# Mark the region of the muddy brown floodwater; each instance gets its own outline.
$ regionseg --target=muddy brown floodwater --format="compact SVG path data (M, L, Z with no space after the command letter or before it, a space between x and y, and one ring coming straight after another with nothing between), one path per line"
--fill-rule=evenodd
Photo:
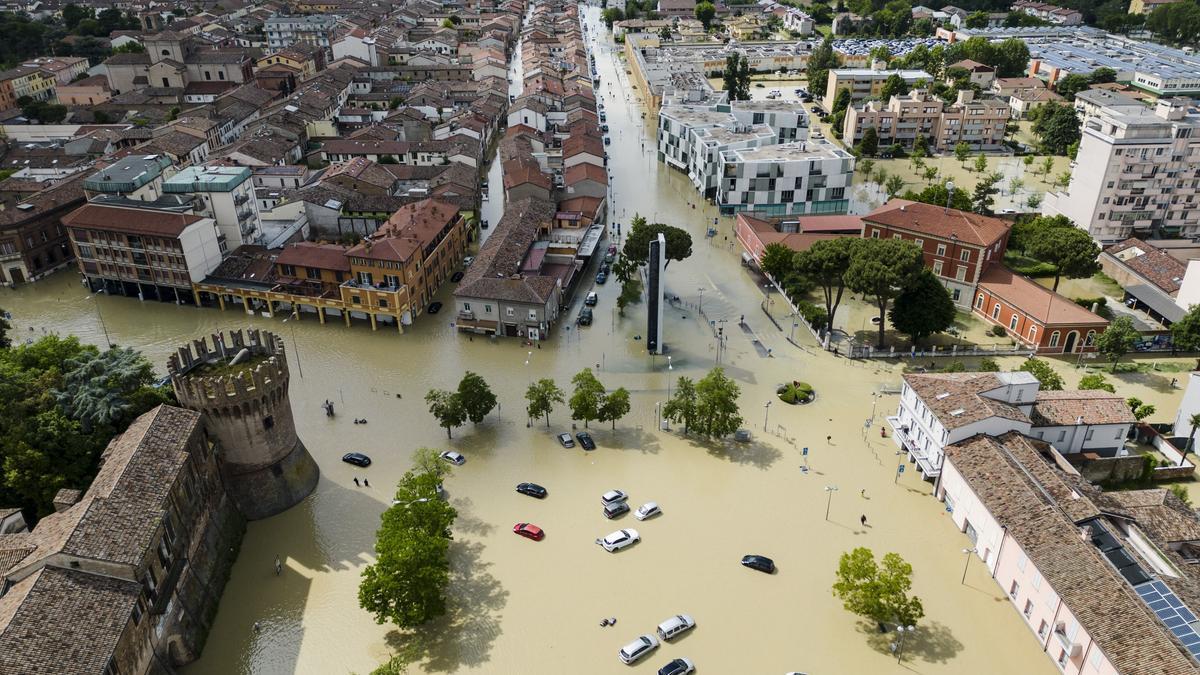
M881 385L898 383L898 374L885 365L853 363L816 352L807 335L796 334L806 349L790 345L758 308L762 293L726 241L731 222L722 219L715 241L704 238L713 208L690 208L696 197L684 176L661 169L651 153L640 153L639 111L606 43L598 57L611 127L617 220L625 224L635 210L690 229L695 240L693 257L667 268L668 292L698 305L730 335L724 365L742 388L741 406L754 441L729 447L656 430L656 403L666 398L668 377L701 377L716 361L711 330L690 307L666 312L671 359L647 357L642 344L644 305L625 319L614 319L615 284L602 286L595 325L560 332L542 349L455 335L450 313L424 317L404 335L312 320L298 322L86 294L72 271L0 296L22 338L53 330L102 344L101 316L113 342L140 348L161 367L173 347L195 336L248 325L276 330L286 339L293 368L292 395L299 431L323 471L319 487L307 501L282 515L250 525L203 656L185 675L367 673L400 647L413 647L415 673L651 673L671 658L689 656L701 672L721 674L844 673L1052 673L1035 637L977 559L970 562L965 585L959 584L967 541L911 470L892 483L897 461L892 441L861 431L874 406L877 423L896 406L895 397L873 398ZM374 531L414 447L456 448L469 459L447 482L448 496L461 515L454 529L450 614L417 634L401 635L359 609L355 592L361 569L371 562ZM888 640L843 610L830 591L839 554L856 546L898 552L915 566L914 590L925 601L926 617L906 646L903 666L888 652ZM531 377L554 377L563 386L580 367L598 365L604 385L632 390L634 411L613 429L595 426L596 452L559 448L553 436L572 427L564 409L527 429L521 394ZM480 426L461 428L449 442L421 400L430 387L451 388L468 368L483 375L498 393L502 407ZM693 615L699 627L630 669L615 658L619 647L680 611ZM632 506L657 500L664 514L650 521L604 519L598 496L613 487L628 491ZM819 395L811 406L789 407L774 399L774 387L790 378L811 382ZM616 554L605 553L593 540L620 527L636 527L644 541ZM780 570L770 577L737 564L747 552L772 556ZM535 522L548 532L542 543L517 538L510 530L517 521ZM540 482L551 494L542 502L519 495L512 489L520 481ZM338 461L350 450L370 453L375 463L364 471ZM326 398L336 402L338 416L330 420L318 407ZM801 448L807 446L811 473L801 474ZM272 574L276 554L287 562L283 576ZM825 486L835 486L827 522ZM600 618L617 617L617 627L599 628ZM354 487L353 477L370 479L370 488ZM754 338L774 353L760 356ZM437 297L451 307L449 287Z

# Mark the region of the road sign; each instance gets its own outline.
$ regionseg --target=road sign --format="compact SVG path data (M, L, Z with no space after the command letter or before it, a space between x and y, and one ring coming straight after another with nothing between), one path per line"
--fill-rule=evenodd
M803 456L807 456L809 452L809 448L808 447L804 447L802 450L802 454Z
M898 473L903 474L905 470L905 465L902 464L898 466Z

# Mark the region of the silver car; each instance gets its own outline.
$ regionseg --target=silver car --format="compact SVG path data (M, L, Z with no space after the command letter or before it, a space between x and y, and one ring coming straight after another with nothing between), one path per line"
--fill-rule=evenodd
M621 661L627 664L631 664L645 657L659 646L658 640L651 635L647 634L639 637L630 643L621 648L618 655Z
M657 630L657 634L665 641L669 641L681 634L695 627L695 622L692 617L686 614L680 614L669 618L658 625Z

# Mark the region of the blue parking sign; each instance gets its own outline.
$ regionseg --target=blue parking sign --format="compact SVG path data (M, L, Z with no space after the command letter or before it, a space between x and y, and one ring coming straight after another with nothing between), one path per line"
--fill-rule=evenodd
M898 468L898 473L903 474L905 470L905 467L902 463Z
M802 450L802 454L803 456L807 456L809 451L808 447L804 447Z

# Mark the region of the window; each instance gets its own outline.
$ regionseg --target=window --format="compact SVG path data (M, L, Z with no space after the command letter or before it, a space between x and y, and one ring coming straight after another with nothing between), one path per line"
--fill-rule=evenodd
M1039 625L1038 632L1038 636L1044 639L1046 635L1048 628L1048 623L1044 620L1042 620Z
M893 237L891 237L895 240L901 240L902 238L902 236L901 235L897 233L898 234L893 234Z
M1065 440L1065 436L1066 432L1065 430L1060 430L1058 434L1057 441L1057 442L1061 442Z
M1016 599L1019 593L1019 584L1014 580L1011 584L1009 591L1010 598Z
M1027 556L1022 552L1018 559L1017 565L1019 569L1023 572L1025 570L1028 560Z
M952 300L955 302L959 302L961 295L961 289L955 288L952 292Z
M878 229L873 229L871 233L871 237L877 239L879 238L880 232Z
M506 316L510 318L514 317L515 316L515 312L513 307L506 307Z
M965 281L966 277L967 267L960 265L956 267L955 276L956 280L961 281Z
M537 321L537 311L531 308L528 312L528 321Z
M1096 334L1095 331L1088 331L1085 338L1084 346L1093 346Z
M1057 662L1060 667L1064 667L1068 656L1066 651L1060 649L1060 654L1058 658L1057 657Z
M1035 589L1040 589L1043 578L1040 573L1035 571L1033 579L1032 584Z
M470 303L463 302L463 310L467 312L471 312L471 308Z
M984 296L981 292L977 297L975 305L976 309L981 308L984 302Z
M943 263L939 260L935 260L933 263L933 267L932 271L935 276L941 276L943 269Z
M489 314L493 311L491 305L489 305L485 304L484 309L485 314Z
M1010 318L1009 327L1010 330L1015 330L1017 325L1018 319L1018 315L1014 313Z
M998 319L1001 307L999 303L996 303L993 308L992 313L992 319Z
M1085 434L1085 441L1091 441L1093 437L1094 433L1094 429L1088 429L1086 433Z
M1051 335L1049 345L1051 347L1057 347L1059 343L1060 337L1060 331L1054 331Z
M964 262L970 262L970 249L963 249L960 254L960 260Z
M1027 600L1024 607L1023 614L1028 620L1031 616L1033 608L1033 604L1031 600Z
M381 308L388 308L388 300L383 298L379 298L381 299L378 299L378 306Z
M313 280L321 280L321 270L318 268L306 268L306 278Z
M361 300L360 296L352 296L351 299L352 303L358 305L356 304L361 304Z
M1127 432L1123 429L1118 429L1115 435L1115 440L1120 440L1124 437Z
M373 285L373 278L371 273L363 271L358 272L358 279L359 283L365 285L369 286Z
M938 244L936 250L936 256L945 256L946 252L946 246L943 244Z
M291 265L281 264L280 269L281 273L286 276L295 276L295 268Z

